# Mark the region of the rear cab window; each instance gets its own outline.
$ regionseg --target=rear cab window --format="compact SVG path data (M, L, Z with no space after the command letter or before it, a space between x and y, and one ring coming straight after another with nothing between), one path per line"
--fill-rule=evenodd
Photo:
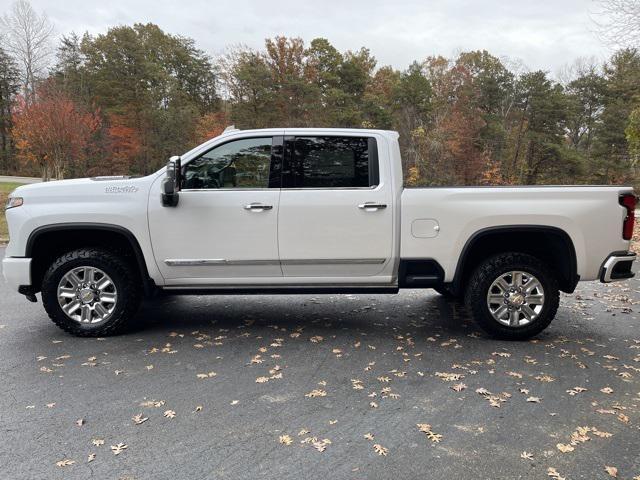
M282 188L371 188L379 185L379 174L377 144L376 139L372 137L340 136L297 136L285 138L285 157L282 181Z

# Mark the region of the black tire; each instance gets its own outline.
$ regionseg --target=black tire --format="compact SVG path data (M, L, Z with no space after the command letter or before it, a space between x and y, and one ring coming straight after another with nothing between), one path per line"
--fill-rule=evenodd
M489 258L479 265L469 279L465 292L465 302L475 320L482 329L494 337L509 340L523 340L531 338L545 329L555 317L559 303L559 291L557 279L546 263L531 255L511 252L497 255ZM518 271L518 270L532 274L538 279L544 290L544 302L538 316L528 324L520 326L508 326L501 323L493 317L487 303L487 296L492 283L500 276L510 271Z
M55 260L50 266L44 275L42 283L42 299L44 307L50 318L58 327L71 334L81 337L99 337L113 335L120 333L125 329L127 323L135 314L139 307L141 300L141 283L139 274L126 259L116 253L107 250L96 248L83 248L66 253ZM82 266L96 267L106 273L111 279L117 290L117 299L113 311L108 318L97 323L81 323L69 317L62 309L58 301L57 290L62 277L73 269Z

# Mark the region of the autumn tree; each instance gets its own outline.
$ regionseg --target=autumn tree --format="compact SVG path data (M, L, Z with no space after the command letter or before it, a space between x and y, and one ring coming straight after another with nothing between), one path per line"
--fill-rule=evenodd
M12 144L19 140L20 155L56 175L145 174L163 166L169 155L178 154L222 132L230 123L242 128L289 127L335 127L391 129L398 131L406 186L545 183L640 182L636 166L639 159L640 61L636 48L616 51L604 65L591 61L581 61L556 79L543 71L530 72L520 63L497 57L484 50L462 52L452 58L438 56L418 59L404 68L380 65L366 47L341 52L326 38L316 38L307 43L300 38L280 36L266 39L262 48L233 47L214 62L191 39L166 33L153 23L114 27L99 35L65 35L60 39L56 63L43 90L32 98L37 108L29 110L24 98L14 109L22 120L30 114L43 130L45 111L63 110L65 116L93 116L85 122L99 127L73 130L93 133L70 138L76 145L63 155L43 147L26 121L11 130L15 87L11 59L0 52L0 147L5 171L12 163Z
M104 123L109 125L116 119L114 130L118 139L135 135L139 148L119 150L128 152L126 163L132 172L149 173L164 164L169 156L184 151L192 144L193 134L200 117L219 108L219 100L216 90L216 73L209 57L196 47L192 39L168 34L152 23L110 28L106 33L95 36L85 35L81 38L72 34L64 38L59 49L55 77L69 95L87 105L96 104L109 119ZM113 140L106 138L106 145L114 145Z
M17 108L12 133L15 140L19 158L26 162L37 164L42 172L42 178L46 181L52 178L60 179L64 177L66 169L71 165L83 159L92 136L100 126L100 118L97 112L84 111L70 98L50 83L45 83L36 92L35 101L27 104L22 97Z
M100 173L123 174L127 174L131 169L132 165L142 150L141 133L131 126L131 122L126 117L114 114L108 116L108 125L106 129L107 143L106 147L109 157L107 164L110 171Z
M194 143L199 144L211 139L223 133L224 129L231 125L226 113L222 111L205 114L205 115L200 117L194 133Z

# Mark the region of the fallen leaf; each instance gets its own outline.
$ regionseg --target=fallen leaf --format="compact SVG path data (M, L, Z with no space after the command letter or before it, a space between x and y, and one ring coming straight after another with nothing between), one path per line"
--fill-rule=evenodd
M364 438L368 440L374 440L374 435L370 433L367 433L363 435Z
M388 449L379 444L374 444L373 447L374 450L378 455L385 456L388 454Z
M132 422L133 420L134 424L139 425L147 421L148 419L148 417L144 417L142 413L141 413L132 417Z
M280 436L279 437L279 442L282 444L286 445L290 445L293 443L293 439L288 435L282 435Z
M102 439L94 438L96 439L92 439L92 441L91 441L94 446L99 446L104 445L105 441Z
M163 413L164 417L172 419L175 418L176 414L176 412L172 410L167 410Z
M321 389L315 389L310 392L304 395L308 398L320 397L324 397L327 395L326 391L325 391Z
M331 441L327 439L322 439L324 440L316 441L318 440L314 441L311 442L313 447L320 452L324 452L326 448L327 445L331 444Z
M533 460L533 454L525 451L523 451L520 456L520 458L528 460Z
M464 378L464 375L456 373L450 373L436 372L435 375L436 377L440 378L446 382L458 381L463 378Z
M112 445L110 448L114 455L118 455L128 448L128 445L121 443L116 444L118 445Z
M566 478L561 476L554 467L549 467L547 471L547 475L555 480L566 480Z
M562 453L566 453L574 451L575 449L574 447L568 444L566 444L558 443L556 446L560 452L561 451Z
M430 424L417 424L419 431L425 433L428 439L435 443L439 443L442 439L442 435L434 433Z
M615 467L609 466L605 466L605 471L612 477L617 478L618 469Z
M96 454L94 453L90 453L87 458L87 462L89 463L96 459Z
M56 461L56 466L61 467L66 467L75 464L75 461L70 459L64 459L57 462Z

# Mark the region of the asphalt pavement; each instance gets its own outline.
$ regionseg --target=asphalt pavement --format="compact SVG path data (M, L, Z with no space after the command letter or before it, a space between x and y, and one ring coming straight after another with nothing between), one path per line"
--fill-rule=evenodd
M65 334L49 321L40 303L31 304L0 280L0 479L286 479L293 478L362 479L612 479L630 479L640 475L640 338L638 314L639 281L609 285L584 282L574 296L563 296L556 321L535 340L515 343L493 340L480 333L461 307L431 291L409 290L397 295L363 295L168 297L144 304L131 331L123 336L84 340Z

